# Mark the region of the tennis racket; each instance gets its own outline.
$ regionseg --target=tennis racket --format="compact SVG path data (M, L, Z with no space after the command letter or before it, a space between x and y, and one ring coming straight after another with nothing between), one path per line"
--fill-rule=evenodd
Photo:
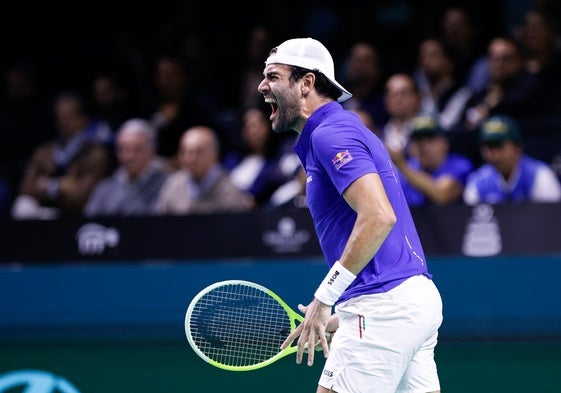
M191 347L203 360L216 367L231 371L246 371L259 369L297 351L296 345L290 346L281 351L279 347L303 319L301 315L295 312L274 292L256 283L240 280L228 280L212 284L200 291L192 300L188 307L185 318L185 330L187 339ZM318 345L315 350L320 350L322 346Z

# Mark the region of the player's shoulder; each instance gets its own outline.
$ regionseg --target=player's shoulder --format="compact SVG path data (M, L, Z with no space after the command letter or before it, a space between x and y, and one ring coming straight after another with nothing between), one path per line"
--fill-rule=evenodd
M325 122L320 125L312 132L311 137L313 141L322 142L333 142L339 140L351 140L364 139L365 135L364 131L365 127L360 121L356 121L352 119L339 118L331 122Z

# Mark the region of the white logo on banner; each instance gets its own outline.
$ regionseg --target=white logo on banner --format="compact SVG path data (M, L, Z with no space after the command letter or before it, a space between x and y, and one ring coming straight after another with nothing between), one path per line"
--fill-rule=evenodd
M98 255L103 253L106 247L113 247L117 246L120 240L120 233L114 228L108 228L102 225L95 223L89 223L82 226L77 232L75 237L78 243L78 248L81 255Z
M0 375L0 393L11 391L16 388L20 391L26 393L80 393L78 389L64 378L45 371L37 370L17 370Z
M284 217L279 220L276 231L265 231L262 237L264 243L268 246L272 247L274 251L281 253L296 252L300 250L303 244L305 244L310 238L310 233L306 230L297 230L295 221L292 218Z
M499 254L502 250L502 241L499 224L497 219L494 215L494 211L491 205L482 204L474 207L472 211L472 216L467 221L466 230L464 234L462 249L464 255L481 257L486 256L491 256Z

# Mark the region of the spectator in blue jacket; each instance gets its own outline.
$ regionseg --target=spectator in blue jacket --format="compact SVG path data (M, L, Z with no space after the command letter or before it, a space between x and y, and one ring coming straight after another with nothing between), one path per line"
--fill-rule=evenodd
M556 202L561 201L561 185L552 168L546 163L531 157L524 153L522 136L518 124L510 117L503 115L497 115L491 117L483 123L480 132L481 154L485 163L468 177L466 187L463 194L464 201L470 205L481 203L498 204L496 203L529 201L536 202Z
M466 157L450 151L450 144L446 133L440 126L436 117L429 115L420 115L412 119L412 129L409 142L408 151L402 150L390 150L391 157L399 172L400 178L407 201L410 206L418 206L430 204L436 204L440 205L461 202L462 194L468 174L473 171L473 163Z

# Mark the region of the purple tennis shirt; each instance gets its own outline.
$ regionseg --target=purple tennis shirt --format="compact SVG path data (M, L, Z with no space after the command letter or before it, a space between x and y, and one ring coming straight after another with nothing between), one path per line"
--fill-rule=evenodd
M304 167L307 175L306 198L323 254L330 268L340 258L356 220L356 213L347 203L341 195L355 180L369 173L378 173L397 218L396 224L376 254L342 295L338 302L360 295L385 292L395 287L411 276L423 274L432 279L427 267L424 252L395 168L388 153L380 139L360 121L357 115L346 110L338 102L331 102L317 109L308 120L294 148Z

